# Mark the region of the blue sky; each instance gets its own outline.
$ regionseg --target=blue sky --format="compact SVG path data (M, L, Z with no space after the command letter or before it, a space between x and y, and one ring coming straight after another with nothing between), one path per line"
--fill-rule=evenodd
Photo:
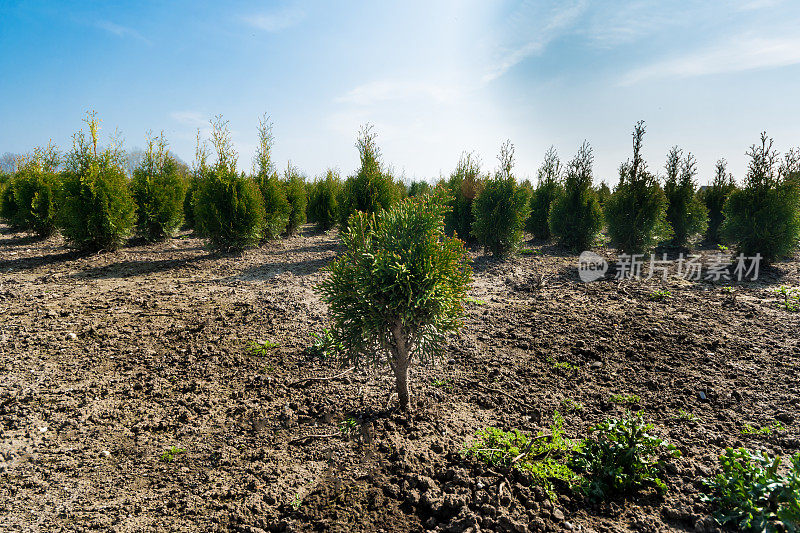
M452 171L462 150L478 152L486 168L494 168L501 141L510 138L516 147L518 177L532 177L551 143L568 160L585 138L595 148L595 179L616 183L618 164L629 156L631 127L640 118L647 122L645 154L651 169L662 170L668 148L674 143L698 156L701 184L710 180L716 158L726 157L737 180L746 172L745 152L765 129L782 151L800 143L800 2L772 0L591 2L583 0L537 1L267 2L66 2L0 0L0 151L23 152L50 139L66 149L86 110L96 109L106 136L119 127L127 148L143 146L146 130L164 131L174 151L188 162L193 158L195 129L208 130L208 119L219 113L229 120L243 169L250 169L259 114L268 113L274 122L275 158L282 167L289 159L311 177L335 166L346 176L357 167L356 134L361 123L374 122L386 163L409 179L435 179Z

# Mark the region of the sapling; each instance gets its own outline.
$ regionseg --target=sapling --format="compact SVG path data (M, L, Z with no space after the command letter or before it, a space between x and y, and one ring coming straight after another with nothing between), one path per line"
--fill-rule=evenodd
M371 214L360 212L354 213L342 237L347 251L326 268L329 275L318 288L333 317L329 344L339 347L337 355L350 364L377 364L385 359L394 374L400 406L403 410L409 410L409 366L413 359L429 361L442 350L445 334L460 327L464 301L471 278L471 270L462 240L445 235L443 218L446 208L444 194L438 193L405 200L387 210Z

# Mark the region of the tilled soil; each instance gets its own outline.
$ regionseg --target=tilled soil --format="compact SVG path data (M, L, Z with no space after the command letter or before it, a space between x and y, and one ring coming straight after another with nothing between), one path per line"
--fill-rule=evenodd
M320 236L307 227L302 234L235 256L214 255L188 233L161 244L134 243L116 252L85 256L72 253L58 237L41 242L5 230L0 239L0 518L3 530L224 531L715 531L700 498L701 480L717 472L717 457L726 446L744 446L786 456L800 449L800 314L781 309L774 287L800 285L799 258L769 267L756 282L717 284L676 279L582 283L577 276L577 257L553 246L529 243L530 253L499 262L473 252L475 274L464 326L435 366L413 368L413 414L397 413L387 368L347 370L308 351L311 334L325 327L327 313L313 289L325 275L321 268L341 251L335 233ZM651 490L595 505L562 486L553 498L523 475L487 467L460 453L479 429L490 426L533 432L547 429L556 409L565 416L567 436L580 439L594 423L623 414L625 409L639 409L661 435L684 452L663 473L670 491L663 497ZM766 434L742 434L743 426L770 427L778 420L781 428ZM621 406L610 400L613 394L637 395L635 405ZM254 352L252 341L277 343L277 347ZM664 301L650 301L657 288L671 293Z

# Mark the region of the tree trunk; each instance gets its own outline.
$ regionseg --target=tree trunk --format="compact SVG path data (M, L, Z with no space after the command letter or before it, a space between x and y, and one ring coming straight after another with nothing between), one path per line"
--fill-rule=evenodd
M404 365L398 364L395 368L396 387L399 399L400 407L403 411L408 411L409 409L408 367L409 367L407 358Z

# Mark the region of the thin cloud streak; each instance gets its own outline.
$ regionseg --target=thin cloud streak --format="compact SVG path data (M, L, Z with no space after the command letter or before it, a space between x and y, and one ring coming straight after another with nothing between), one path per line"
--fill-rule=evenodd
M633 70L623 77L620 85L627 86L649 80L671 78L686 78L717 74L733 73L754 70L784 67L800 63L800 38L769 39L765 38L751 38L734 41L705 50L655 63L651 65Z
M145 44L152 45L152 42L136 30L132 28L124 26L105 20L95 22L96 27L121 38L127 38L129 37L144 42Z
M247 16L243 18L245 23L257 29L271 33L274 33L294 26L300 23L305 17L305 12L297 7L293 7L270 13L263 13Z

